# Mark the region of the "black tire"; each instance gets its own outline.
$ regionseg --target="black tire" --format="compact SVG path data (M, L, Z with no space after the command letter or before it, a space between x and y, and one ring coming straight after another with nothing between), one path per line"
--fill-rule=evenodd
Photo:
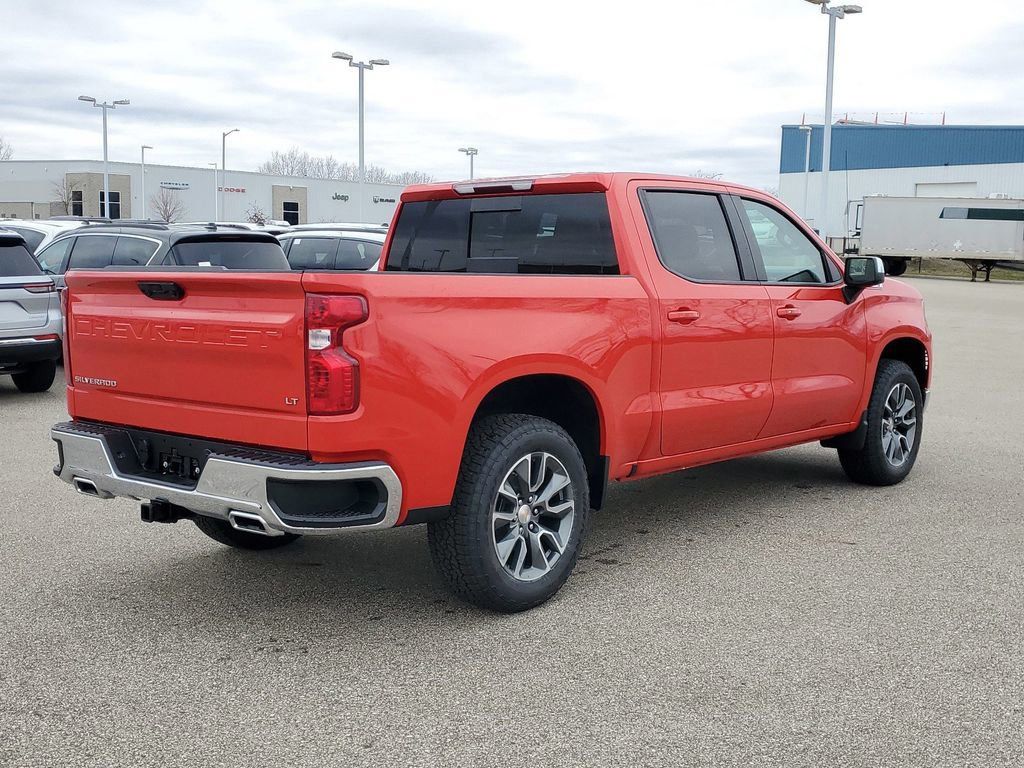
M902 481L912 470L918 454L922 438L924 402L918 380L909 366L901 361L882 359L877 370L867 416L867 433L864 445L861 449L839 449L838 453L842 467L851 480L867 485L882 486L894 485ZM913 415L916 420L912 446L899 466L894 465L886 455L883 431L884 427L886 402L895 387L905 384L914 399L915 407Z
M909 263L909 259L884 259L885 271L887 275L897 277L902 275L907 271Z
M248 550L267 550L276 549L287 545L302 537L296 534L286 533L280 536L269 536L237 530L226 521L205 516L197 515L194 519L195 524L201 531L212 539L222 544L236 548Z
M51 360L34 363L22 373L17 373L12 375L13 382L19 391L26 393L37 393L49 390L55 380L56 366L56 361Z
M551 598L567 580L577 560L586 531L590 511L587 471L579 449L565 430L549 420L522 414L502 414L482 418L473 425L468 438L453 499L451 516L428 524L428 541L435 566L457 596L477 606L504 613L514 613L532 608ZM567 496L558 497L572 499L572 518L562 539L563 549L549 565L545 558L543 575L531 581L520 580L500 562L495 541L497 528L492 516L497 500L499 486L525 456L544 452L557 460L568 476ZM534 556L525 538L522 543L532 564ZM529 521L529 531L539 530Z

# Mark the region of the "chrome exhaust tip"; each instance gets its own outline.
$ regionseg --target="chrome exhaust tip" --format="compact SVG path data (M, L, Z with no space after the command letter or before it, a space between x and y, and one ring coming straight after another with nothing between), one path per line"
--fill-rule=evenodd
M231 526L237 530L250 533L267 536L274 536L281 535L281 532L268 528L263 518L257 514L232 510L229 514L228 519Z
M75 488L79 493L99 498L100 494L94 482L86 478L74 477L72 483Z

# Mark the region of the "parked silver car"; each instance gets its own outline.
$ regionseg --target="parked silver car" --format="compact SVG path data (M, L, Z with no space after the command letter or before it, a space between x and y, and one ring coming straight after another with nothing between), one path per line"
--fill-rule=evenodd
M26 246L24 238L15 232L0 230L0 375L11 375L16 386L21 392L41 392L49 389L55 379L56 363L61 353L60 337L62 322L59 299L52 279L44 274Z

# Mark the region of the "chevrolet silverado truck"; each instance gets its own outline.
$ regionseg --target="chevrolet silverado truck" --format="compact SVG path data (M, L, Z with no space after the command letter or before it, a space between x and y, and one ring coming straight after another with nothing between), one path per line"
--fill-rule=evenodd
M631 480L813 441L834 449L847 475L858 484L889 485L904 480L917 459L931 371L931 340L919 292L885 275L879 258L838 259L796 215L765 193L716 181L633 174L574 174L407 187L385 244L379 272L228 270L205 267L72 271L67 275L65 357L69 421L51 429L59 451L55 473L85 495L138 499L144 522L190 521L224 545L257 551L285 546L301 536L369 531L426 522L433 562L455 593L478 605L506 613L528 609L551 597L567 579L579 555L591 511L602 507L608 482Z

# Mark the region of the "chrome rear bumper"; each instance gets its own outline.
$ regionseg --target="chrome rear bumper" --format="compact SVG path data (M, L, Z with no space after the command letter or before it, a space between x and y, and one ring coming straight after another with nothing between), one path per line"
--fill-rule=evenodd
M106 434L112 431L99 425L68 423L53 426L51 436L58 445L59 463L54 469L56 475L82 493L105 499L123 497L143 501L165 501L201 515L225 520L238 529L274 536L286 533L321 535L358 530L375 530L394 527L401 509L402 487L396 473L385 463L322 464L300 461L283 462L252 457L210 454L193 487L129 475L119 471ZM313 526L293 525L284 521L268 495L268 480L307 484L344 481L376 481L383 490L379 513L368 523L338 521L337 526L327 522Z

